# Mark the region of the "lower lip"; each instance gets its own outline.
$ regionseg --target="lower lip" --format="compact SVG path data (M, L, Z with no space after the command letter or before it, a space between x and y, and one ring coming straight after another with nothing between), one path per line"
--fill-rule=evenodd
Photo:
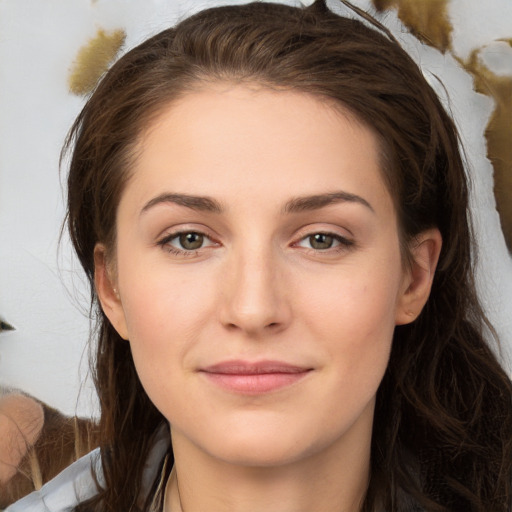
M248 374L229 374L204 372L204 375L213 383L224 389L235 393L253 395L267 393L287 387L303 379L310 371L303 371L305 372L289 373Z

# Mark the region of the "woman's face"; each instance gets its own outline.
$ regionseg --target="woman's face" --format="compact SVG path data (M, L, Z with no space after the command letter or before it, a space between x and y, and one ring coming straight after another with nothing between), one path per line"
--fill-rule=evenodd
M119 333L129 340L138 374L151 400L171 424L174 443L189 443L208 456L238 464L273 465L296 461L330 448L369 445L375 396L387 365L395 325L410 320L407 302L413 277L402 265L395 209L380 173L376 137L355 119L310 95L219 83L187 95L167 108L142 136L133 175L125 188L118 210L115 275L107 273L101 245L97 249L97 281L102 305ZM117 295L110 293L108 275Z

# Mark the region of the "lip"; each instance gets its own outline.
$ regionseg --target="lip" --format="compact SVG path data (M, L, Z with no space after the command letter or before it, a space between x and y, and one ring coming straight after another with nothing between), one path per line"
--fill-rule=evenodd
M237 360L223 362L202 368L198 370L212 383L224 389L235 393L253 395L268 393L287 387L301 380L311 372L312 368L294 365L280 361L266 361L250 362Z

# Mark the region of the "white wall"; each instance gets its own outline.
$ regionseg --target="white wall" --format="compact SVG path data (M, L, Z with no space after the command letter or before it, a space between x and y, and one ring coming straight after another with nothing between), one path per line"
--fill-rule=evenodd
M59 151L67 130L83 104L83 99L70 94L67 89L68 72L79 48L100 29L125 29L129 48L186 14L220 1L144 0L1 0L0 10L0 317L15 325L16 331L0 333L0 384L21 388L68 414L93 414L96 402L88 384L80 391L87 367L85 348L88 334L87 295L77 264L70 255L69 245L64 241L59 258L57 252L60 225L63 217L63 193L58 172ZM506 250L492 192L492 169L486 158L483 131L492 109L492 100L472 92L472 79L459 68L452 57L445 57L404 34L394 14L385 16L386 23L393 27L430 77L431 71L442 79L451 94L450 106L462 131L471 162L475 182L473 204L481 254L480 288L489 314L496 326L507 350L512 348L512 259ZM454 52L465 58L473 47L484 45L499 37L512 37L512 3L508 0L451 0L450 13L454 21ZM512 55L504 52L495 64L512 75ZM356 4L367 7L366 0Z

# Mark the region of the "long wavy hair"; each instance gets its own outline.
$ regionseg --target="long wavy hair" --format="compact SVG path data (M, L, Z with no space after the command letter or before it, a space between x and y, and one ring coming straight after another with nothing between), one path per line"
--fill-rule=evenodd
M381 506L387 511L511 511L512 432L512 388L509 380L483 336L494 337L475 293L471 230L468 209L468 185L455 126L419 69L387 29L358 8L342 0L355 14L357 19L342 17L330 11L323 0L304 8L265 3L207 9L154 36L124 55L104 76L73 125L64 150L71 153L68 187L68 227L74 247L91 285L92 311L96 321L94 371L101 409L103 479L97 496L77 507L76 511L148 511L150 498L143 482L143 467L156 434L166 421L144 392L135 370L129 344L120 338L100 308L94 288L94 246L100 241L113 251L116 238L116 209L130 174L137 140L154 117L165 107L187 92L213 82L256 83L271 88L294 90L333 100L349 110L377 136L381 148L382 172L396 208L405 260L408 242L425 229L436 226L442 234L443 246L430 297L418 320L395 330L389 365L378 391L371 451L371 476L362 511L369 512Z

